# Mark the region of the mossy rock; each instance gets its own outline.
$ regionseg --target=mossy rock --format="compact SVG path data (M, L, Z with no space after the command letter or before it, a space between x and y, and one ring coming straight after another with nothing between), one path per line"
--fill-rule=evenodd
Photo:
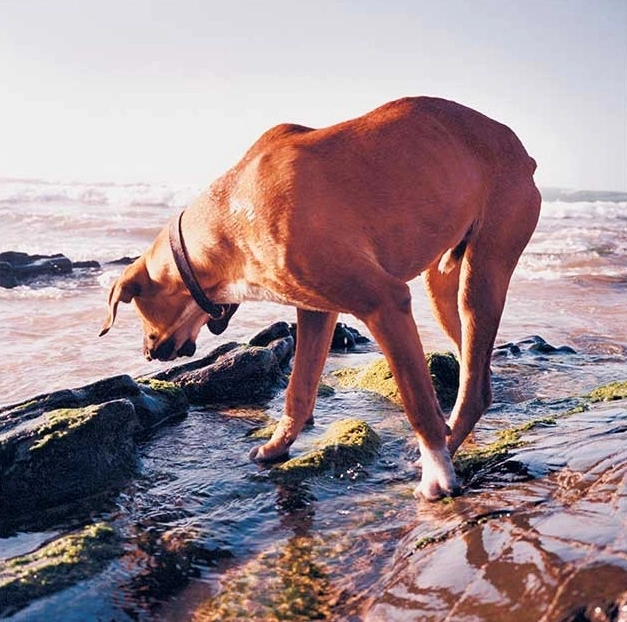
M402 407L402 402L400 394L394 378L387 362L385 358L380 358L366 365L355 368L347 368L338 370L333 372L333 376L338 380L340 387L351 389L361 389L376 393Z
M280 480L293 479L298 480L325 472L341 472L351 467L371 461L377 456L381 442L379 437L369 425L363 421L354 419L348 419L332 423L323 436L316 444L314 449L300 456L295 457L273 468L270 472L271 476Z
M279 421L278 420L274 420L262 427L256 428L250 431L245 437L249 440L267 440L271 438L278 425Z
M97 523L86 527L77 532L58 538L32 553L7 560L0 569L0 616L11 615L34 600L61 590L93 576L102 571L110 560L122 554L122 545L120 537L114 529L105 523Z
M474 446L465 443L455 455L453 461L457 474L464 480L468 480L478 472L489 468L502 461L515 449L525 445L522 434L538 426L555 426L557 422L556 417L546 417L532 420L521 425L498 431L496 440L486 445Z
M442 409L449 412L454 406L459 387L460 371L460 367L456 357L452 352L431 352L426 354L426 361L429 369L436 393L436 395Z
M479 471L485 469L506 458L512 450L520 447L523 443L521 436L521 430L517 428L509 428L498 432L497 439L493 442L486 445L476 446L462 446L454 456L454 464L457 474L464 480L468 480Z
M136 381L141 385L145 385L156 391L164 393L168 395L177 396L184 394L183 388L178 383L161 380L154 378L140 378Z
M199 605L195 612L195 618L208 622L241 622L245 620L269 622L307 622L333 619L333 608L342 595L342 589L331 580L331 572L327 566L329 543L319 535L307 533L290 537L287 541L275 543L269 548L241 564L229 566L221 576L220 591Z
M609 401L617 400L627 398L627 380L615 382L605 385L599 387L594 390L587 396L592 402Z
M25 421L0 436L0 521L5 519L13 521L27 519L37 512L76 502L117 489L137 473L138 463L137 449L134 437L140 427L134 404L129 399L118 399L103 403L79 408L57 408Z
M333 396L335 393L335 389L331 386L325 383L320 383L318 387L317 394L317 398L325 398Z
M367 365L356 368L341 369L333 373L342 388L361 389L376 393L402 407L402 399L395 380L386 359L380 358ZM426 354L426 360L439 403L442 409L448 411L453 407L459 386L459 364L454 354L449 352L445 353L434 352Z

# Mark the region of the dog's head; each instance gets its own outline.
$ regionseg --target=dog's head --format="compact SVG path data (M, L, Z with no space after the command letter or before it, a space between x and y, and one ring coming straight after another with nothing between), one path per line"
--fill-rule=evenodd
M105 335L114 324L119 303L133 303L142 321L144 338L144 354L148 360L172 360L179 356L192 356L196 349L196 340L203 325L207 325L214 334L220 334L225 330L231 317L237 308L235 304L215 305L220 311L220 316L212 317L200 308L183 282L175 263L167 240L167 230L163 230L149 249L131 265L127 266L111 288L108 301L109 311L100 335Z

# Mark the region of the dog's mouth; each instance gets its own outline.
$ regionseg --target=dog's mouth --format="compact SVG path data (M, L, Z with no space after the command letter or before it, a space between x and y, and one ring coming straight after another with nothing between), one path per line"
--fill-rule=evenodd
M181 356L193 356L196 350L196 343L189 339L177 350L175 350L175 343L173 339L168 339L154 349L146 350L145 355L148 361L154 360L169 361Z
M176 358L185 356L190 357L194 355L196 351L196 342L188 338L177 350L174 338L170 337L154 348L146 348L144 353L147 360L171 361ZM238 304L223 304L218 305L222 311L220 317L211 317L206 324L210 331L217 335L223 333L226 329L231 318L239 306Z
M216 317L210 317L206 325L211 332L216 335L222 334L226 329L231 318L239 306L238 304L219 304L218 306L222 312L220 316Z

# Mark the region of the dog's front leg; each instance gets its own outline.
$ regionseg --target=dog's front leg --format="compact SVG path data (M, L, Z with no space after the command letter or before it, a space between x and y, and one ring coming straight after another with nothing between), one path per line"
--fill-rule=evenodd
M285 411L271 439L265 444L252 450L249 457L256 461L277 461L287 456L290 447L304 426L312 417L320 377L326 360L338 314L337 312L321 312L299 309L297 311L297 334L295 358L292 372L287 390Z

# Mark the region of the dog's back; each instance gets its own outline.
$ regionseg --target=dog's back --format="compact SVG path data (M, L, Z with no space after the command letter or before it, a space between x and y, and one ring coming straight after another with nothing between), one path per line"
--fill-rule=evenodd
M264 236L286 245L286 252L297 258L302 252L297 246L305 237L312 247L322 248L334 241L329 233L340 227L348 239L391 273L407 281L468 239L469 232L477 233L492 206L491 197L502 186L535 189L532 177L536 165L516 136L508 127L456 102L430 97L400 98L360 117L321 129L285 124L271 128L251 147L230 178L237 182L232 195L244 195L255 204L255 230L266 229ZM518 206L500 204L498 210L512 210L512 220L519 220Z

